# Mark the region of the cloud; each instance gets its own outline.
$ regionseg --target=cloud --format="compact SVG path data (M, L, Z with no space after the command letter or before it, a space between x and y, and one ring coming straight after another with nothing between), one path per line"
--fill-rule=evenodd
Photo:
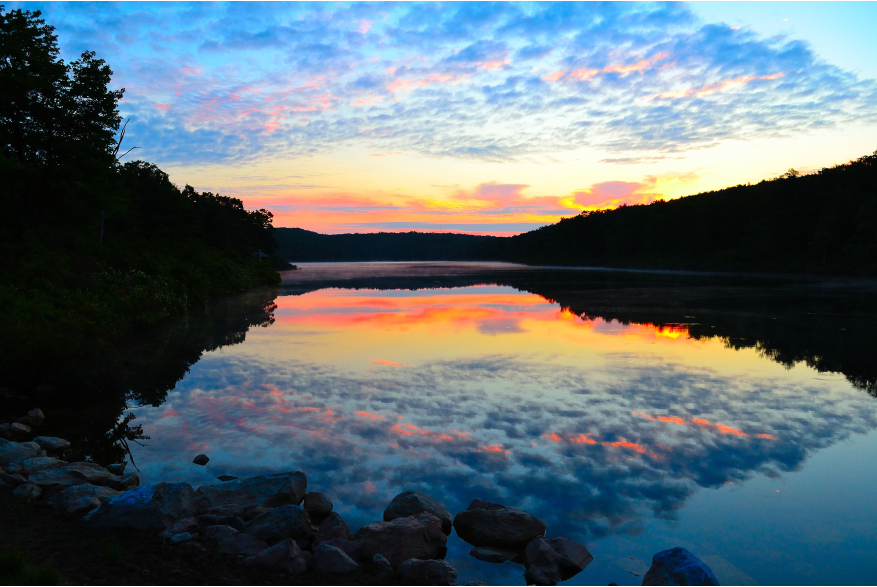
M805 42L698 21L684 5L547 3L381 4L138 4L28 3L20 6L43 10L48 21L58 27L63 56L69 60L85 49L94 49L114 67L114 84L128 88L122 114L132 117L128 137L143 148L143 156L162 164L244 163L269 158L295 159L361 142L376 152L405 152L424 156L499 161L589 147L613 153L620 160L710 146L726 140L786 136L854 121L877 122L877 84L819 59Z

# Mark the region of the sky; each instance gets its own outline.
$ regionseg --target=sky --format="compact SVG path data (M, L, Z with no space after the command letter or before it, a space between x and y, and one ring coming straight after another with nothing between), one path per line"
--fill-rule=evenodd
M156 163L178 184L241 198L247 207L271 209L277 226L299 227L324 233L419 230L508 235L527 231L585 211L669 199L774 177L793 167L805 173L872 153L877 147L877 45L873 40L877 2L534 3L56 3L8 3L7 8L38 9L57 30L63 58L73 61L83 50L93 50L113 67L113 85L127 90L119 109L130 121L124 147L139 146L132 156Z

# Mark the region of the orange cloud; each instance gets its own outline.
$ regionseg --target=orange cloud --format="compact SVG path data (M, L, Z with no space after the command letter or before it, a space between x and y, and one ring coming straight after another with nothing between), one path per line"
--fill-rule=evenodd
M669 53L659 53L649 59L643 59L635 63L626 65L622 64L608 65L601 69L589 68L579 68L568 72L558 71L541 78L546 81L556 82L563 78L574 79L580 81L587 81L593 79L601 73L620 73L625 75L634 72L641 73L653 67L657 62L669 57Z
M732 79L706 84L698 88L690 88L682 90L659 93L644 97L645 100L680 98L681 97L698 97L708 95L731 88L745 85L754 80L773 80L784 76L784 73L776 73L771 75L757 76L744 76Z
M379 365L397 367L403 367L406 365L399 363L394 362L387 360L378 359L373 361L372 360L372 364Z

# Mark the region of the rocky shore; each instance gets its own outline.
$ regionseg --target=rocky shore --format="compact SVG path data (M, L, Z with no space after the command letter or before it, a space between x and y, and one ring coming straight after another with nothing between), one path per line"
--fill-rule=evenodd
M476 499L453 517L437 500L416 491L406 491L394 497L383 512L383 518L352 532L325 494L308 491L306 474L297 471L242 479L227 477L216 484L194 488L185 483L162 483L141 487L139 475L89 462L68 462L62 459L71 444L64 439L40 436L25 440L33 432L27 422L18 422L0 426L0 467L0 492L8 493L12 504L52 511L66 523L75 523L94 532L106 531L150 536L153 547L183 559L213 560L242 578L271 577L275 580L321 584L354 584L457 585L458 573L445 559L447 540L452 531L473 547L468 554L487 563L520 563L527 585L555 585L581 572L595 559L584 545L564 537L546 538L546 524L525 510ZM677 548L656 554L642 585L718 585L712 570L686 550ZM35 409L27 417L32 424L44 417ZM194 462L207 463L207 455L199 455Z

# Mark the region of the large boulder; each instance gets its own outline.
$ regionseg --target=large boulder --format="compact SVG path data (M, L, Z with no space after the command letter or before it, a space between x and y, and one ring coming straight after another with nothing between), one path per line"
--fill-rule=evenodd
M332 512L319 526L314 538L314 544L337 538L341 538L345 540L353 540L353 536L348 526L337 512Z
M86 516L85 520L93 526L111 528L130 528L144 530L160 531L171 525L177 520L195 515L196 510L193 504L194 492L191 486L185 483L170 484L162 483L154 486L145 486L132 489L106 500L97 510Z
M666 585L713 586L720 584L709 567L686 549L678 547L656 553L653 557L652 565L643 578L642 586Z
M305 473L293 472L239 479L214 485L200 487L195 493L195 503L198 510L202 511L214 506L231 504L241 506L244 510L257 506L273 507L278 505L291 504L297 505L301 503L306 492L307 483Z
M307 569L307 561L298 545L291 539L286 539L245 559L242 563L245 566L278 572L283 572L295 575L304 573Z
M244 532L254 536L269 544L274 544L286 538L299 539L308 539L312 533L311 524L308 514L304 509L296 505L288 504L271 510L256 517L245 525Z
M381 554L388 559L394 568L409 559L439 559L445 557L447 537L442 530L441 520L432 514L424 512L415 515L386 522L377 522L361 527L354 536L360 543L366 556L371 557L375 554Z
M304 497L303 506L311 518L316 523L320 523L332 512L333 506L332 502L325 494L317 492L309 492Z
M93 463L77 462L54 468L38 471L28 476L31 482L45 488L55 486L66 487L85 484L113 486L117 481L117 477L105 469Z
M38 444L31 442L20 443L7 441L0 445L0 467L7 468L11 465L18 465L23 461L37 456L41 449Z
M57 468L67 465L69 462L49 457L34 457L20 462L20 467L22 471L29 475L35 472Z
M44 450L50 453L65 450L71 447L70 442L62 438L43 436L38 436L33 439L33 442L39 445Z
M349 540L342 538L334 538L320 543L314 542L313 547L317 546L319 544L325 544L336 547L342 550L353 560L358 561L366 560L368 556L364 554L362 544L355 540Z
M169 539L177 535L185 533L194 534L199 532L200 527L198 519L193 516L176 521L172 526L161 532L159 536L162 538Z
M517 508L509 508L501 505L475 500L467 510L458 513L452 522L457 533L463 540L475 546L524 547L538 536L544 536L546 524L525 511Z
M525 550L524 561L526 569L525 578L529 585L555 585L559 582L571 578L583 570L593 561L593 557L584 545L562 537L548 540L541 536L534 539Z
M410 490L396 495L383 513L383 520L390 521L399 518L406 517L423 512L428 512L439 518L442 522L442 527L443 531L446 535L450 535L452 526L452 520L451 516L443 506L431 498L419 492Z
M342 550L334 546L324 543L314 546L313 553L315 569L318 573L348 573L353 572L359 569L359 565Z
M400 565L397 570L397 575L400 580L401 584L408 585L441 586L452 586L457 585L458 573L450 564L443 560L429 560L409 559Z
M47 503L63 514L76 517L80 517L99 507L105 501L109 498L120 494L119 492L109 487L94 486L89 484L82 484L74 486L69 486L59 493L46 500Z

